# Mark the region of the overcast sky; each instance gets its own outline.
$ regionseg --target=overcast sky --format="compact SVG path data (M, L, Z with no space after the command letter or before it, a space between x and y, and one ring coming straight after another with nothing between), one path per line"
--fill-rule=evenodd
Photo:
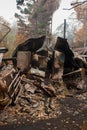
M14 13L16 9L16 0L0 0L0 16L2 16L7 20L8 20L12 21L14 17Z
M61 0L60 6L57 11L56 10L53 16L53 23L52 30L54 33L56 29L62 22L63 24L65 18L67 20L71 13L75 11L73 9L71 10L64 10L64 8L68 9L72 7L71 4L71 2L74 2L74 0Z

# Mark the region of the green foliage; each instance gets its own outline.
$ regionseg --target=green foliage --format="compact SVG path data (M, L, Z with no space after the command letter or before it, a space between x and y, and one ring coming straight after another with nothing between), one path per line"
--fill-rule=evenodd
M26 6L28 7L32 7L32 4L31 3L27 3Z
M38 36L39 35L43 34L41 35L46 35L46 34L45 30L43 30L39 28L37 31Z
M22 10L19 11L23 14L24 14L24 11Z
M35 12L32 17L32 18L36 19L38 17L38 13L36 12Z
M19 18L19 14L15 13L15 17L18 18Z
M20 10L21 10L21 7L17 5L17 9Z
M45 26L44 23L39 23L37 24L38 28L42 29L46 27Z
M44 5L45 4L47 0L42 0L41 4Z
M24 14L30 14L30 12L26 7L24 10Z

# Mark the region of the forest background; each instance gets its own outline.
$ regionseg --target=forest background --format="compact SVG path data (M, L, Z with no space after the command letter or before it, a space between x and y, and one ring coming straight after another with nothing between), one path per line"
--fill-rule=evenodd
M2 17L0 17L0 42L1 40L0 46L4 46L8 48L9 48L9 52L5 55L11 57L13 51L19 44L23 43L26 39L39 37L43 35L45 35L47 38L47 42L53 42L54 45L55 39L58 36L63 36L64 32L64 25L65 24L61 23L56 30L56 31L53 35L52 32L52 20L54 12L59 8L61 1L62 0L25 0L27 1L21 0L17 0L17 12L15 12L15 17L17 21L12 25L8 22ZM73 47L83 47L84 45L84 41L86 45L87 39L86 35L87 33L87 4L85 1L85 4L83 4L74 8L74 5L73 8L76 13L74 14L75 18L73 18L73 12L71 15L68 20L66 24L66 36L69 41L70 46ZM3 37L7 32L8 34L4 39ZM77 26L74 26L75 25Z

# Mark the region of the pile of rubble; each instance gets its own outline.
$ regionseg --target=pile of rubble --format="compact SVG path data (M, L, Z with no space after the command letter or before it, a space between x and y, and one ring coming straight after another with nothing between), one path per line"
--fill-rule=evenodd
M32 43L29 48L28 46L29 42L20 45L15 50L12 58L5 58L4 57L3 62L5 62L5 65L1 67L0 76L0 93L1 91L0 100L0 110L4 110L0 115L2 117L3 117L1 122L0 122L3 126L3 120L6 124L8 123L9 125L10 121L10 115L12 120L13 117L13 123L17 123L20 118L21 122L26 119L27 121L34 120L52 118L58 117L61 113L60 108L59 102L58 104L58 99L63 98L65 98L65 96L73 96L74 94L87 91L86 80L86 71L87 63L82 60L78 58L74 58L73 52L71 51L67 42L66 39L59 38L53 51L51 52L48 51L43 49L39 50L41 46L39 47L35 45L37 44ZM8 64L6 63L10 60L12 64ZM29 41L31 42L34 40L34 43L36 39L33 39ZM10 107L8 106L11 105ZM14 106L13 108L11 107ZM15 117L17 116L18 118ZM6 118L6 123L5 121Z

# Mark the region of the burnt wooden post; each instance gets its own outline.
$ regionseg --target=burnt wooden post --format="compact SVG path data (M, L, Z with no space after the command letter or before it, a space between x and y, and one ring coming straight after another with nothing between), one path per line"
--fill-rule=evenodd
M66 38L66 19L64 19L64 38Z

